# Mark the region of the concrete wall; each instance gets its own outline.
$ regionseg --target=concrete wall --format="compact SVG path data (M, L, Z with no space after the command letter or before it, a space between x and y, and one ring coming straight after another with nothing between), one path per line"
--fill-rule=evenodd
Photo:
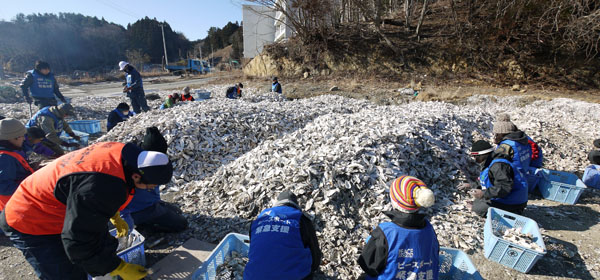
M274 42L275 36L275 25L274 21L275 13L270 7L251 5L243 5L243 29L244 51L244 58L253 58L262 52L264 45Z

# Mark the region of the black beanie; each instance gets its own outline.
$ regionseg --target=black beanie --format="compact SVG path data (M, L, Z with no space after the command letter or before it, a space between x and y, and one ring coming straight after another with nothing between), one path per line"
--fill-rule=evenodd
M163 136L159 131L157 127L147 127L145 135L143 141L140 147L144 150L149 151L155 151L167 154L168 145L167 142Z
M29 127L31 128L27 128L27 131L28 139L32 140L33 139L44 139L46 134L45 131L40 128L36 127Z
M293 192L289 190L284 190L286 191L281 192L278 197L275 206L283 206L281 205L291 206L300 209L298 202L297 197Z
M600 151L594 150L589 153L588 158L592 164L599 165L600 165Z
M487 141L483 140L477 140L473 145L471 151L471 155L482 155L487 154L493 152L493 148Z
M117 109L122 111L126 110L130 110L130 106L126 103L120 103L119 105L118 103Z
M597 148L600 148L600 139L597 139L593 141L593 145Z

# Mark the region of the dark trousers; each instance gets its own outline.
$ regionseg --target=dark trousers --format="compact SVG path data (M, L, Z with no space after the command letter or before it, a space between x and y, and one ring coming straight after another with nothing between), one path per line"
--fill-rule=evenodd
M145 112L149 111L150 109L145 98L145 95L143 91L138 91L136 92L131 92L127 94L131 101L132 106L135 113L138 114L142 112L141 109Z
M41 109L48 106L56 106L57 104L57 100L54 98L40 98L34 97L34 104L40 109Z
M133 220L134 224L140 227L150 229L154 231L169 232L177 232L185 230L188 226L188 222L182 214L182 211L176 206L163 201L159 201L153 205L137 212L131 213L130 215ZM130 223L127 217L123 218Z
M491 200L480 199L476 199L472 205L472 210L478 215L482 217L486 217L489 207L499 208L500 209L511 212L520 216L528 203L513 205L509 205L501 203L496 202Z
M60 235L42 235L38 236L21 233L13 229L5 231L5 235L11 240L15 247L21 251L29 263L34 269L38 277L43 280L81 279L82 280L87 280L87 274L82 267L74 264L69 260L64 250L63 244Z
M45 139L40 143L54 152L56 157L63 155L65 152L61 146L49 140Z

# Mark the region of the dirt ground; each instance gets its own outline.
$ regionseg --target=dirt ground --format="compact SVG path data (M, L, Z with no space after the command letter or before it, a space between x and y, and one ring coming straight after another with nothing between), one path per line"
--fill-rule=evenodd
M600 190L588 189L583 194L576 205L568 205L545 200L538 196L532 195L524 215L535 219L543 230L547 253L533 268L528 274L520 273L485 259L482 252L471 255L472 260L485 279L600 279L600 273L600 203ZM600 103L600 90L580 92L527 87L523 86L515 90L511 87L502 88L479 85L457 85L451 84L431 86L422 86L413 83L413 87L419 90L418 96L403 94L397 90L406 87L411 83L388 83L380 84L376 82L360 83L354 80L338 79L325 80L321 79L295 80L291 82L281 79L286 97L293 99L309 97L332 93L353 98L367 99L379 104L402 104L412 100L433 101L443 101L459 104L467 97L476 94L486 94L502 96L513 95L524 95L528 97L522 102L528 103L540 99L547 99L565 97L591 102ZM19 279L36 279L34 272L17 249L13 248L6 237L0 235L0 280ZM148 232L142 232L146 237L146 246L159 241L153 248L146 248L148 268L179 245L171 240L179 240L191 234L186 232L178 234L159 234ZM246 87L259 87L269 90L269 79L245 78L240 73L223 77L218 77L207 83L232 84L242 81ZM329 91L334 86L338 87L339 91Z

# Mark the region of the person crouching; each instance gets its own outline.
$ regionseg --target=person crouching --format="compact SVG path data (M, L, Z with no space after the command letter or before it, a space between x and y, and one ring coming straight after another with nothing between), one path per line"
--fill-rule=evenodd
M439 269L439 244L436 233L424 214L418 213L420 207L431 207L435 201L434 193L420 180L411 176L401 176L392 183L390 189L390 198L394 210L384 213L392 220L380 224L372 231L362 252L358 259L358 263L365 273L358 279L438 279Z

